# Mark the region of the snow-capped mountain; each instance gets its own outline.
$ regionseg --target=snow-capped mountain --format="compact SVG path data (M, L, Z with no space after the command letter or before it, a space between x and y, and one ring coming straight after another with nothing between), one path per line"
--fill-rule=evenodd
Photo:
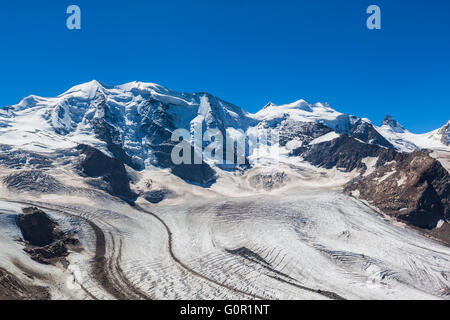
M410 132L397 122L395 119L388 115L382 123L381 127L376 127L377 130L399 150L406 152L422 149L427 149L450 150L450 120L447 124L440 128L424 134L415 134Z
M134 82L112 87L92 81L77 86L54 98L29 96L15 105L0 109L0 287L0 294L21 298L88 299L287 299L448 298L450 283L448 270L450 231L450 172L441 163L419 148L435 149L448 157L449 124L428 134L415 136L389 116L379 128L367 119L341 113L324 103L310 104L303 100L283 105L268 104L255 115L207 93L181 93L155 84ZM225 136L252 138L266 131L279 137L273 144L246 149L247 163L230 167L204 158L200 164L172 164L170 154L175 144L170 137L177 128L194 134L199 126L202 130L217 129ZM28 214L36 215L51 239L43 245L31 242L27 224L18 225L16 221L34 220ZM4 278L18 285L4 286ZM252 162L256 157L263 162Z
M341 113L322 103L310 104L303 100L284 105L269 104L253 115L232 104L206 93L183 93L171 90L152 83L133 82L116 86L107 86L94 80L74 87L59 96L52 98L29 96L17 104L0 110L0 143L11 145L33 151L49 151L60 148L67 148L83 143L92 145L112 155L134 168L138 169L150 165L157 165L164 161L158 158L164 145L168 144L173 130L182 128L192 131L195 126L201 125L203 130L217 127L223 134L235 135L238 131L256 135L258 130L265 129L275 131L280 137L280 145L292 149L308 143L332 131L338 134L345 134L367 143L407 151L412 151L421 148L448 148L449 136L449 124L433 132L421 135L416 135L409 132L391 118L386 118L381 127L376 127L367 119Z
M189 130L197 124L202 124L204 128L218 128L223 131L230 128L246 128L253 120L244 110L206 93L197 93L191 94L175 92L155 84L134 82L114 87L103 85L94 80L74 87L56 98L45 98L34 96L27 97L14 106L6 107L0 115L2 130L0 134L0 143L15 145L23 149L48 151L58 148L72 147L81 143L90 144L108 152L137 170L157 161L154 150L169 140L173 130L181 128Z
M367 119L341 113L331 108L329 104L320 103L310 104L303 100L299 100L292 103L280 106L270 103L252 117L260 121L260 125L262 124L274 127L280 130L280 136L284 138L287 134L291 139L295 139L296 133L305 133L304 130L298 128L306 126L315 127L306 133L306 135L313 139L332 130L339 134L345 134L371 144L375 144L387 147L392 147L391 143L377 132L371 122ZM329 128L323 131L323 127Z

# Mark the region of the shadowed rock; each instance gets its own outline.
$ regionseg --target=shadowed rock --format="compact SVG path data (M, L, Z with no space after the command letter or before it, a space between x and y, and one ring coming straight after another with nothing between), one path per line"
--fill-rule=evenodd
M131 191L129 178L124 165L121 161L110 157L93 147L83 144L76 147L84 156L80 162L81 169L83 173L92 178L100 178L107 184L97 184L98 187L104 187L104 190L115 196L117 196L129 202L133 202L136 198L137 195Z
M48 264L63 260L68 254L67 245L72 246L77 246L80 242L68 234L64 234L59 228L56 222L55 222L43 211L35 207L23 208L23 214L18 217L18 225L22 233L24 239L28 244L24 250L28 253L33 260L43 264Z
M22 209L24 214L19 216L18 221L18 225L22 233L24 240L28 241L31 245L38 246L43 246L48 245L54 241L55 239L53 231L56 225L48 216L46 213L34 207Z
M164 189L160 189L162 190L155 190L149 191L144 193L144 198L148 201L152 203L158 203L169 197L173 197L175 193L170 190Z
M189 183L193 183L202 186L206 186L210 185L215 182L216 178L216 173L214 169L205 162L203 161L199 164L194 164L194 148L191 148L191 164L181 164L177 165L172 162L171 155L172 151L176 143L172 142L171 143L161 144L157 149L158 151L154 153L158 160L158 164L166 168L170 168L171 172L175 175Z
M316 166L322 167L329 169L336 167L348 172L358 169L364 172L367 168L362 159L369 157L378 157L378 161L376 165L378 167L385 163L394 159L399 154L396 150L381 147L377 145L364 143L345 135L341 135L341 136L333 140L320 143L309 146L299 148L293 151L293 155L300 155L307 161Z

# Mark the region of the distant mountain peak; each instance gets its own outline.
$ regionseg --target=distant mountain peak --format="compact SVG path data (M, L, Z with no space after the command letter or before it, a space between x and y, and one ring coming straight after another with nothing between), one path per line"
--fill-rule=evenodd
M450 119L444 126L439 129L438 129L437 133L441 136L441 142L447 146L449 146L450 144Z
M271 107L276 106L273 102L269 102L262 108L265 109L270 108Z
M404 132L407 130L396 120L391 116L387 114L382 123L383 126L388 126L394 130L396 132L400 132L398 133Z
M93 99L99 91L102 92L106 89L110 89L111 87L103 84L99 82L96 80L91 80L91 81L77 85L71 88L59 96L59 97L63 97L65 96L74 94L75 95L79 95L85 97L89 99Z
M55 97L28 96L15 105L0 110L0 143L21 145L28 144L32 150L44 146L67 146L77 143L89 144L109 152L131 166L142 167L145 161L153 165L159 146L169 141L173 129L185 129L189 131L196 125L201 124L204 129L219 128L224 135L238 129L252 135L264 129L279 133L284 143L314 139L320 134L327 134L327 129L358 139L363 142L410 152L422 148L447 148L450 144L450 121L441 128L422 135L414 135L404 128L391 116L386 116L381 127L374 127L370 120L338 112L327 103L317 103L311 104L302 99L290 103L278 105L270 101L264 108L255 113L250 113L239 107L206 92L189 93L176 91L157 84L135 81L113 86L107 85L95 80L75 86ZM21 138L11 140L8 135ZM22 136L16 133L23 132Z

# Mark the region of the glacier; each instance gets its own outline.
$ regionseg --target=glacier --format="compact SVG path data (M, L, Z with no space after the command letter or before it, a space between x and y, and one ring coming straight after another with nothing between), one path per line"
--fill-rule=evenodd
M268 104L254 114L205 92L191 93L178 92L152 83L132 82L115 86L106 85L94 80L74 87L54 98L30 96L0 110L0 270L6 270L27 288L32 286L46 289L52 299L450 299L450 247L435 234L449 231L445 216L433 230L423 230L385 213L359 196L360 191L344 192L344 186L351 181L361 181L377 172L380 182L388 182L395 174L389 171L404 153L410 155L413 170L415 152L425 152L433 167L444 167L435 178L446 189L450 164L449 123L429 133L418 135L411 133L390 116L379 127L368 119L341 113L325 103L309 103L303 100L283 105ZM253 165L229 167L209 162L196 169L188 166L180 168L194 176L212 169L215 182L196 183L182 176L168 161L172 133L179 128L192 132L199 125L203 130L216 129L231 136L254 135L266 130L280 136L277 145L245 156L262 160ZM64 232L74 232L84 249L70 252L66 264L44 265L32 260L23 249L26 244L15 221L23 207L38 206L60 225ZM110 186L117 182L136 197L132 202L114 193ZM81 168L87 163L101 167L98 173L87 174ZM399 190L409 179L403 177L395 183Z

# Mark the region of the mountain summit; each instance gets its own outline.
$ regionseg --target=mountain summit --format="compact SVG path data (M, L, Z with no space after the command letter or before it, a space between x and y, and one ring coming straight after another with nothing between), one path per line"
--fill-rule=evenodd
M441 136L441 141L444 145L449 146L450 144L450 119L444 126L439 129L438 128L437 134Z
M392 128L393 131L400 133L402 133L406 131L404 127L397 122L392 116L388 115L386 115L386 116L382 123L382 126L387 126L391 128Z
M16 146L26 150L47 152L57 149L71 147L81 144L91 145L113 156L137 170L150 165L160 165L166 161L168 148L173 131L177 129L185 129L191 132L197 126L201 126L204 131L208 129L218 129L225 135L236 135L238 131L250 134L256 134L262 130L268 130L280 135L280 145L287 147L300 144L306 145L313 140L331 131L358 139L363 142L408 152L423 148L432 149L449 147L449 124L440 129L424 135L415 135L409 132L390 116L386 117L381 127L376 127L367 119L341 113L322 103L310 104L302 99L292 103L281 105L270 103L254 115L237 106L204 92L190 93L178 92L153 83L133 82L115 86L109 86L94 80L74 87L56 97L46 98L32 95L23 99L16 105L7 107L0 112L0 143Z
M424 135L414 135L388 116L379 128L368 119L342 113L323 103L310 104L302 99L283 105L269 104L254 114L205 92L187 93L174 91L152 83L133 82L111 87L95 80L74 87L54 98L28 96L16 105L0 110L0 299L3 292L27 298L23 291L45 284L57 300L68 295L77 299L135 299L200 298L213 299L382 298L448 297L450 278L447 273L450 251L444 245L423 236L425 234L450 244L450 169L448 138L450 124ZM37 208L55 221L55 241L34 244L17 226L18 216L24 205ZM46 274L34 280L24 274L23 264L31 274ZM68 283L81 285L79 289L65 288ZM402 228L390 220L402 221Z

